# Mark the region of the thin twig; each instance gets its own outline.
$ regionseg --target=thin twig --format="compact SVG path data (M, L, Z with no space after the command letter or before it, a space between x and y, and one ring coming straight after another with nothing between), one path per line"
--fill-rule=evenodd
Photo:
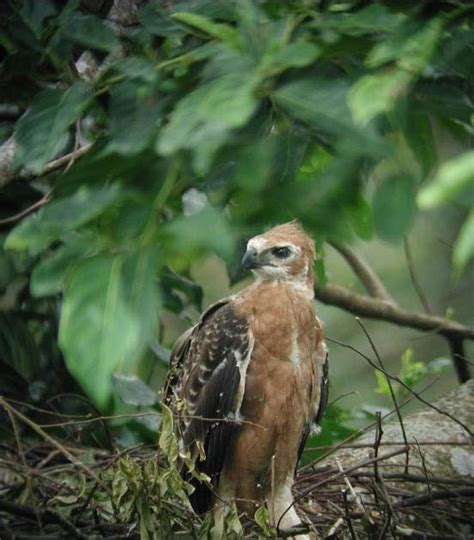
M406 433L402 417L398 403L395 394L391 380L385 375L390 394L396 413L402 434L405 445L408 450L408 442ZM376 357L381 369L382 369L385 374L386 370L384 364L372 339L365 326L359 317L355 317L357 322L363 331ZM408 472L409 462L409 452L407 451L406 455L405 472L409 473Z
M96 480L107 493L110 494L110 490L90 468L80 461L68 450L61 444L47 433L34 422L15 409L0 395L0 404L5 410L10 412L46 440L60 450L63 455L67 457L70 461Z
M470 487L462 487L454 490L443 490L431 491L428 493L415 496L400 501L393 506L396 508L406 508L406 507L423 505L432 501L457 497L470 497L474 496L474 488Z
M81 157L89 151L92 147L94 143L89 143L78 149L52 161L48 164L42 172L38 174L26 169L20 172L19 177L24 180L31 180L40 177L44 176L61 168L71 162L72 159L76 160Z
M427 314L431 314L433 313L419 281L417 275L414 262L409 244L408 238L405 237L404 242L404 250L408 268L409 273L412 283L420 301L424 309Z
M316 489L329 482L331 482L346 475L359 468L368 466L373 464L375 460L382 460L391 458L406 452L405 448L401 449L398 449L378 457L379 458L370 458L359 463L320 481L300 493L282 514L279 519L277 526L277 530L283 518L290 509L300 500Z
M431 495L431 487L429 479L429 477L424 454L421 450L421 448L417 441L416 440L419 454L423 469L423 472L425 477L425 481L427 488L428 491Z
M336 458L336 463L338 471L343 474L343 479L348 489L356 503L362 512L367 513L361 498L354 489L348 477L345 473L343 468L338 458ZM370 516L368 516L369 522L370 520Z
M378 452L383 434L382 423L382 416L380 411L376 411L376 420L375 439L373 447L374 447L374 457L376 458L379 456ZM379 477L378 464L377 460L374 464L374 474L377 482Z
M385 472L383 477L393 480L400 480L406 482L412 482L417 483L422 482L426 482L426 477L423 475L418 475L401 473L391 472ZM428 481L432 484L436 484L455 485L474 488L474 481L464 480L430 476ZM369 471L358 471L350 475L357 478L362 478L366 477L370 478L374 477L374 473Z
M347 490L344 490L343 493L344 505L345 519L347 523L351 537L352 540L358 540L358 536L355 530L351 519L349 513L349 508L347 496Z
M38 510L32 507L15 503L0 499L0 509L6 512L17 515L34 519L39 515L42 520L49 522L53 522L58 524L73 537L82 540L87 540L88 537L83 534L64 516L60 513L54 510L49 508L42 510Z
M51 197L50 196L52 191L47 192L43 197L27 208L16 214L7 218L0 219L0 226L15 223L39 208L49 203Z

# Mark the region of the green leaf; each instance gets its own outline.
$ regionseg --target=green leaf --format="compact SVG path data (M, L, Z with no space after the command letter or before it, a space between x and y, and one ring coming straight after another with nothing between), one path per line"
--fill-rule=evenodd
M413 351L411 348L407 348L403 354L401 360L402 366L398 377L409 386L413 387L426 376L427 369L424 363L419 361L415 361ZM399 393L406 389L398 389Z
M372 49L367 57L367 62L368 67L377 67L391 61L398 60L399 66L404 69L414 74L420 73L425 67L434 52L440 36L442 28L442 23L441 19L431 19L429 22L420 26L419 23L406 24L400 25L399 30L395 33L379 43Z
M351 89L348 94L348 104L355 122L363 126L365 125L376 116L381 113L390 111L394 106L398 97L404 93L412 76L408 72L401 70L392 70L394 71L371 75L365 75L358 80Z
M356 234L361 238L365 240L371 239L373 235L374 225L372 208L363 196L359 194L356 200L353 204L344 206L344 211L351 226Z
M418 111L419 104L415 103L406 116L403 129L405 137L409 145L421 168L422 177L426 177L430 172L435 164L437 159L436 146L433 134L430 118L427 114Z
M343 135L351 126L350 114L347 107L346 100L348 86L345 80L325 80L312 77L293 81L277 89L272 95L275 102L302 121L332 134Z
M269 537L273 537L275 533L274 529L271 526L270 522L270 518L268 510L265 505L260 505L255 512L254 517L255 522L258 524L265 536Z
M40 297L52 295L60 292L63 288L67 273L73 264L81 257L87 257L92 250L96 249L95 238L92 234L81 234L67 239L67 243L59 248L51 255L41 260L35 267L31 276L30 286L31 294L36 297Z
M453 266L457 275L459 275L463 272L467 265L474 257L474 210L471 210L468 216L462 226L457 239L456 240L453 251Z
M318 46L306 41L301 40L286 45L275 53L267 54L263 61L261 70L269 71L271 75L279 73L289 68L304 67L313 63L321 55L321 50Z
M73 42L78 43L86 47L108 52L114 52L120 48L120 42L110 26L106 24L100 19L93 15L85 15L75 12L60 30L62 37Z
M85 224L95 218L105 209L118 198L120 193L116 184L96 189L82 188L72 195L68 197L54 201L42 208L36 213L23 220L8 236L5 245L6 249L27 250L37 253L69 231L73 230Z
M59 333L59 344L64 353L68 369L91 399L104 411L109 406L113 391L112 375L117 372L130 373L135 370L135 364L145 349L154 329L160 306L156 287L154 270L157 263L157 253L155 248L145 248L127 258L121 255L101 255L82 261L70 271L65 288Z
M122 366L133 360L140 348L140 334L139 321L123 298L121 288L121 275L123 264L123 258L119 256L100 255L82 262L71 272L65 289L59 331L59 344L65 356L66 364L70 372L91 399L102 409L106 409L109 404L113 389L112 384L112 374Z
M39 173L44 170L46 164L64 150L68 142L68 128L83 112L89 103L90 96L84 83L78 82L65 91L58 89L47 89L36 96L27 110L17 123L15 130L16 147L15 152L15 164L26 166L34 172Z
M258 102L253 94L254 80L242 74L232 74L214 80L202 86L188 95L179 102L172 114L169 124L163 129L156 148L160 154L167 156L181 149L192 149L195 154L195 168L202 173L206 171L215 152L225 141L231 130L241 127L247 122L254 112Z
M165 235L170 252L175 252L178 257L182 260L184 256L197 256L209 252L209 250L214 250L224 258L228 258L232 253L234 246L235 240L231 230L227 222L220 211L211 207L207 207L199 213L188 216L183 216L176 219L163 227L163 231Z
M157 330L158 318L162 303L157 283L157 272L162 263L159 259L159 253L158 248L155 244L147 247L140 246L124 259L122 283L124 298L132 310L135 316L140 322L140 341L144 347L146 347Z
M128 405L139 406L151 406L155 404L157 400L157 394L138 377L135 375L129 376L118 373L114 373L112 377L114 386L122 401Z
M263 189L271 179L272 171L271 165L276 161L276 141L271 138L265 138L253 144L244 146L243 148L236 152L236 156L237 164L235 174L235 180L240 187L250 193L257 193Z
M133 55L119 60L113 64L113 69L117 71L128 79L138 79L148 83L156 82L157 76L156 64L146 58L139 56L133 56Z
M468 198L471 203L474 198L474 151L469 151L443 164L439 169L431 183L420 191L417 198L418 205L422 208L434 208L442 203L454 200L458 197L463 196Z
M329 14L323 17L318 16L314 24L325 31L332 30L345 35L354 36L362 36L390 32L395 31L406 18L404 14L391 10L383 5L377 3L368 5L351 13L341 13Z
M170 465L176 462L178 455L178 446L175 434L173 428L173 416L169 408L162 404L162 414L160 431L159 446L163 453L166 457Z
M408 175L399 175L385 180L378 188L374 197L373 205L375 228L378 235L385 240L394 241L400 240L407 234L411 227L414 220L416 210L415 197L415 188L413 179Z
M56 9L50 0L43 0L39 2L35 0L24 0L20 13L22 18L37 37L41 34L45 20L50 17L56 14Z
M172 14L171 19L177 20L195 28L238 50L242 49L242 38L238 31L226 24L214 22L205 16L194 13L186 12L183 11Z
M139 20L143 29L151 34L176 39L181 39L186 33L183 26L171 19L167 10L156 2L147 2L139 12Z
M123 155L133 155L142 151L150 143L153 133L158 129L158 121L161 110L161 104L156 95L154 89L129 81L113 86L111 93L110 112L110 141L106 150L110 152L116 152Z
M378 393L383 395L387 397L390 397L390 391L388 383L385 374L377 370L375 370L375 375L377 382L377 386L375 390Z

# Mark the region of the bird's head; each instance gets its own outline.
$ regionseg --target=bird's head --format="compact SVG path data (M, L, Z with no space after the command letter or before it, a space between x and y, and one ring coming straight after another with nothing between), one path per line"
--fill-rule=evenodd
M305 232L299 223L295 220L288 223L277 226L262 234L254 237L248 241L246 252L242 260L242 265L245 270L252 270L261 280L280 280L289 281L308 289L312 292L313 288L313 275L312 268L315 255L314 242Z

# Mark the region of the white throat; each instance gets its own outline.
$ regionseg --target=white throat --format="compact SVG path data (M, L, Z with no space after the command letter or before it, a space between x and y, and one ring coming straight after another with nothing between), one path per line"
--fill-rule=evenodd
M287 270L281 267L265 267L265 269L255 269L251 271L256 277L255 285L258 285L265 281L270 282L275 285L284 284L293 288L297 292L310 299L314 298L314 289L308 285L308 277L307 270L301 273L296 276L292 276L288 274Z

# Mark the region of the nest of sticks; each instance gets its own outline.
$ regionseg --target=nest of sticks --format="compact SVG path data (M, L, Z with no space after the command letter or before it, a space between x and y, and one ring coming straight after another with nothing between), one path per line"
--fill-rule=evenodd
M43 421L47 411L38 412L1 398L3 429L12 433L11 439L0 444L0 538L6 540L104 539L175 538L207 538L203 518L195 515L186 503L180 486L155 445L142 445L118 450L111 437L109 449L81 442L83 426L93 422L109 433L104 418L56 418L54 423ZM450 539L467 538L474 533L474 482L467 474L465 478L436 478L425 469L417 470L408 466L410 448L404 444L385 443L379 439L370 450L370 456L347 465L336 456L343 450L346 454L365 445L351 442L328 449L323 457L299 469L294 488L295 504L305 523L300 531L283 531L267 528L266 536L291 537L298 532L307 531L312 538L342 539L389 538ZM246 520L243 535L249 538L265 537L265 532L257 522ZM394 462L396 455L408 458Z

